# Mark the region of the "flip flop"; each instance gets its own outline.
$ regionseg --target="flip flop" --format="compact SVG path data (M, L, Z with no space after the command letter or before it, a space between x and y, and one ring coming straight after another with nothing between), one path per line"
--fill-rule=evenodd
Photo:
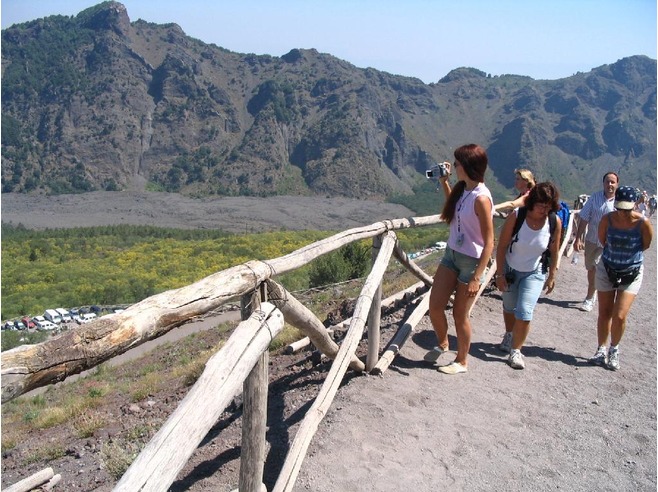
M463 373L467 373L467 367L455 362L450 363L450 364L438 367L438 371L442 373L451 375Z

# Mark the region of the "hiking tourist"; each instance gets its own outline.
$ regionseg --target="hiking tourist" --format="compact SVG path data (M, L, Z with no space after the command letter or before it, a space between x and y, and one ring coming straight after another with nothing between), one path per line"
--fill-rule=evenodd
M594 356L588 360L592 364L605 366L612 370L619 370L619 344L625 330L626 318L642 283L643 271L643 251L649 248L652 240L653 230L649 220L645 219L642 214L634 210L637 194L633 187L623 186L616 190L614 205L615 210L602 219L599 228L599 239L603 247L601 261L596 268L596 284L599 302L597 328L598 348ZM610 349L606 350L607 338L610 337Z
M605 215L613 211L613 204L616 190L618 186L619 179L617 173L609 172L603 176L603 189L592 194L579 213L578 226L575 237L574 246L574 252L584 251L584 261L587 272L588 286L586 297L580 309L587 312L592 311L595 301L596 288L595 283L595 269L600 260L603 249L598 238L598 228L601 218Z
M543 289L548 293L554 291L562 227L561 220L556 214L559 207L559 192L551 182L545 182L535 185L528 195L525 207L519 208L510 213L502 228L497 246L496 261L498 268L496 279L496 286L503 294L503 315L506 332L500 345L501 350L509 353L508 362L513 369L524 369L525 364L521 349L528 335L535 306ZM550 258L546 257L546 250L550 251Z
M446 176L439 179L447 199L440 217L450 225L446 250L435 274L430 296L429 314L439 345L425 355L424 360L434 363L449 348L447 319L445 311L451 296L455 292L452 311L457 337L457 355L453 362L438 367L439 371L446 374L466 373L471 336L471 326L468 314L483 281L484 274L493 250L494 238L493 215L493 201L490 191L483 182L489 159L484 149L478 145L468 144L456 149L454 165L446 164L448 173L453 166L459 180L452 190Z
M515 187L519 194L516 199L495 205L494 210L497 211L505 211L514 209L525 205L525 201L530 190L535 184L535 180L532 172L526 169L518 169L514 171L516 176L515 183Z

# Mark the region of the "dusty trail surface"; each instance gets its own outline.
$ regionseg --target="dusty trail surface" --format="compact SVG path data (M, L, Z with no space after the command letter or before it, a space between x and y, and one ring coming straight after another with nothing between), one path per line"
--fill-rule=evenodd
M573 266L566 258L561 265L556 291L540 299L524 350L526 370L511 370L498 346L504 331L500 295L495 291L481 298L472 313L473 334L468 373L454 376L443 375L423 361L423 354L437 343L427 315L383 377L371 376L351 379L341 390L314 439L294 490L322 492L345 491L453 490L474 491L504 490L509 491L595 490L656 491L656 242L646 254L643 284L630 313L620 349L621 369L616 372L588 365L587 360L596 350L596 312L584 313L577 308L586 293L586 271L582 263ZM438 364L450 363L452 354L443 354ZM456 348L456 341L451 335L451 349ZM449 314L452 335L455 329Z

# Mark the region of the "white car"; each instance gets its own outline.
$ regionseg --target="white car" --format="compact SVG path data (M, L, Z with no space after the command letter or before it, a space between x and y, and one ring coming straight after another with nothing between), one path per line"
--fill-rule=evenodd
M81 315L80 314L80 318L78 322L80 324L85 324L97 319L97 317L95 313L86 313Z
M57 325L47 320L37 322L37 329L42 330L48 331L57 329Z

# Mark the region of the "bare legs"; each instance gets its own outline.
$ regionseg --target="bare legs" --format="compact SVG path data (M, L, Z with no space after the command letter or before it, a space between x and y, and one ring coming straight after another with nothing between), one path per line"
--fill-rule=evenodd
M429 312L431 321L437 337L439 347L444 350L448 350L448 324L445 311L451 295L456 290L453 308L453 316L457 337L457 355L454 361L466 367L472 331L468 313L474 301L474 297L468 296L468 286L459 282L455 272L439 264L435 274L433 285L430 295L430 303Z
M636 296L633 294L623 291L608 291L604 292L598 291L598 298L599 304L597 325L598 347L605 346L610 336L610 344L614 346L618 345L624 333L626 324L626 318Z
M514 319L512 341L511 345L512 349L519 350L522 348L530 329L530 321L526 321L517 319ZM512 313L512 317L514 316Z
M588 286L586 298L589 299L593 299L594 295L596 294L595 281L596 265L591 269L587 271Z

